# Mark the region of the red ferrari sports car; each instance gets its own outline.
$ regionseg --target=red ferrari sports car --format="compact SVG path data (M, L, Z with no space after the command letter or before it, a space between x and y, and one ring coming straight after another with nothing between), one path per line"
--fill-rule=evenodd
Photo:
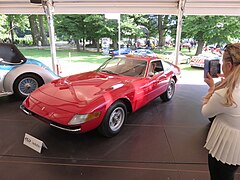
M101 134L107 137L113 136L120 132L126 119L128 114L137 110L149 102L159 97L164 101L168 101L173 97L175 90L175 84L180 74L180 70L177 66L154 57L130 55L124 55L111 58L101 65L97 70L64 77L46 84L42 86L30 94L25 100L20 107L26 114L34 116L56 128L73 132L86 132L97 128Z

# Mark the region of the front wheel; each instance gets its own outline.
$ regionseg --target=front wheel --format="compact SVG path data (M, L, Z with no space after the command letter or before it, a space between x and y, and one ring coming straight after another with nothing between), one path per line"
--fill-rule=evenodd
M166 91L162 94L161 93L160 97L164 102L171 100L175 92L175 81L172 79L171 79Z
M111 105L107 111L105 116L101 124L98 129L101 135L108 137L111 137L119 133L127 117L127 109L125 104L121 101L118 101Z
M44 84L42 78L37 75L33 74L24 74L20 76L15 80L13 87L14 93L17 97L23 98L21 99L25 98L32 92L39 87Z

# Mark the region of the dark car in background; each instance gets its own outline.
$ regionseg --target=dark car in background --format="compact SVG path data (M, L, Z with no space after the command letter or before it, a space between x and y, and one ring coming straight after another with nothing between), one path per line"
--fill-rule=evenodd
M131 54L141 55L146 56L157 57L157 54L152 51L148 49L146 49L140 48L142 49L138 49L131 51Z
M125 48L120 48L120 55L119 53L119 49L115 50L109 50L109 54L110 56L123 55L128 54L132 51L131 50L130 48L123 47Z

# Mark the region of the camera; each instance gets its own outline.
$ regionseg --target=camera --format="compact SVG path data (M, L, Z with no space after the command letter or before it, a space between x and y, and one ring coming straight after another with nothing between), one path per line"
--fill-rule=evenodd
M204 78L208 77L207 76L207 72L208 73L210 74L212 78L218 78L218 75L216 75L221 73L221 67L220 63L218 59L210 60L206 59L205 61L204 59Z

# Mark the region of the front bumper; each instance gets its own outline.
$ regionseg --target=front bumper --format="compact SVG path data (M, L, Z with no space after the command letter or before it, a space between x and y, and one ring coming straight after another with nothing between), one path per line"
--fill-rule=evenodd
M34 116L35 118L39 119L44 122L55 128L70 132L79 132L81 131L81 127L77 126L68 126L62 125L58 123L51 121L36 114L28 110L24 105L20 105L20 109L26 114L30 116Z

